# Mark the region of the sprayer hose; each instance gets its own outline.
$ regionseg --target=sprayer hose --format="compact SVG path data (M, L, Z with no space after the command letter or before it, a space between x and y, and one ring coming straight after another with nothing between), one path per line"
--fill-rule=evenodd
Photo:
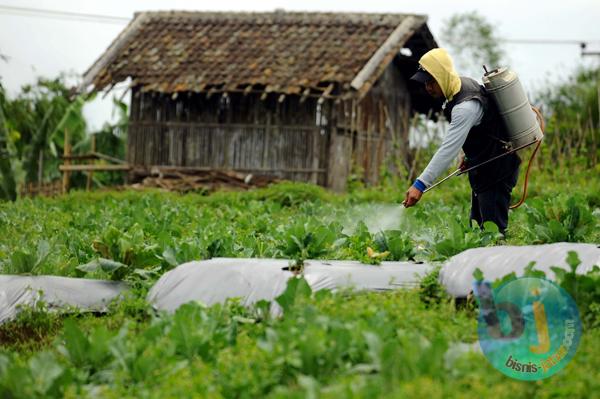
M522 205L526 199L527 193L529 175L531 167L533 163L533 160L541 144L542 139L540 139L530 157L526 171L524 181L523 193L520 200L515 204L510 206L509 209L515 209ZM545 123L542 115L539 109L532 106L532 109L536 115L542 134L545 130Z

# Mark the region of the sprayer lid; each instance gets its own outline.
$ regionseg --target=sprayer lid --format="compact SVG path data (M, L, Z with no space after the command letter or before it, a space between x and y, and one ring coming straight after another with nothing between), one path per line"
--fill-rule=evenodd
M515 80L516 74L511 70L507 67L502 67L493 70L489 72L483 76L482 80L486 88L491 89L502 86L504 86L511 82Z

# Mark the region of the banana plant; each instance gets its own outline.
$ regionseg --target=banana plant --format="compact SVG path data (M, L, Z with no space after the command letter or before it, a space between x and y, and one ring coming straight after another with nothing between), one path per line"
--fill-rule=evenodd
M64 146L62 134L57 134L67 128L74 143L80 140L85 136L86 125L82 112L83 104L87 98L77 97L73 101L73 94L66 86L62 77L53 80L41 79L34 85L25 85L17 97L4 103L8 130L14 138L12 145L11 154L13 161L21 165L24 172L24 181L29 182L36 182L45 177L58 177L58 165L60 161L57 157L58 152L57 147Z

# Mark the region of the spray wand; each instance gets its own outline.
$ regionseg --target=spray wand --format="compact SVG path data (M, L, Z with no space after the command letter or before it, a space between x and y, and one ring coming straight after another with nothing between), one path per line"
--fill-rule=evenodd
M542 139L523 145L499 155L491 158L479 164L466 168L459 168L447 176L423 191L424 194L447 180L455 176L459 176L493 161L500 158L532 145L537 144L529 160L525 176L523 192L522 196L518 203L510 206L510 209L515 209L521 205L525 201L527 193L529 174L533 160L541 144ZM540 113L537 109L534 108L535 113Z

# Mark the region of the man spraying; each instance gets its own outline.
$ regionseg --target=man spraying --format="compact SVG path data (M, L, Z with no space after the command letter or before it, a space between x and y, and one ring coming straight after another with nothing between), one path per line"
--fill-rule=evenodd
M440 147L434 155L425 169L408 190L403 203L405 207L412 207L420 200L423 193L450 165L458 157L461 147L465 155L460 167L461 169L480 164L506 152L504 147L507 137L502 120L495 104L487 95L485 88L473 79L459 76L454 68L452 60L445 49L436 48L423 55L419 61L419 69L411 79L424 84L428 94L435 98L445 98L444 114L450 125ZM468 172L469 180L472 190L471 211L470 218L482 226L485 221L494 222L503 234L507 226L511 192L517 182L521 160L515 152L487 163Z

